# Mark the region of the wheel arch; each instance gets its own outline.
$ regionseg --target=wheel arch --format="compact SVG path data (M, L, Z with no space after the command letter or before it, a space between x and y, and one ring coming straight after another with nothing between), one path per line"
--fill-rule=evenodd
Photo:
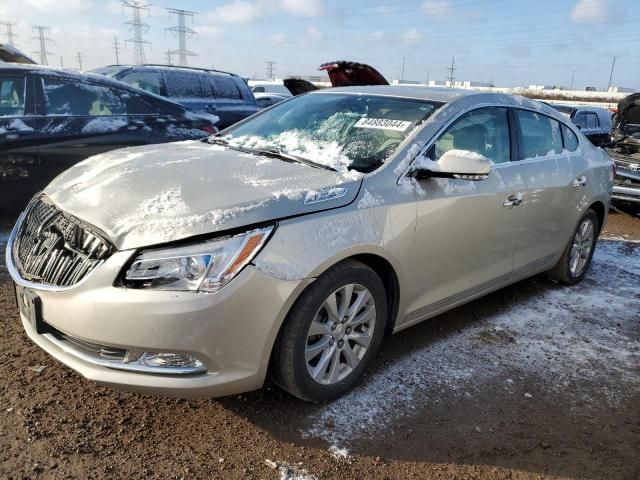
M598 234L600 233L603 227L604 222L606 215L607 209L605 205L600 201L596 201L590 205L587 210L590 209L594 210L598 219L598 228L599 226Z

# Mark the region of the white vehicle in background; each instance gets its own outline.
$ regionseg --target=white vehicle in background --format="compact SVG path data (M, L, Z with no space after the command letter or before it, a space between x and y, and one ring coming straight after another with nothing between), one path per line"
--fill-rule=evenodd
M292 94L283 83L279 82L260 82L250 81L248 82L252 92L255 94L261 94L265 93L274 94L285 97L289 98L293 96Z

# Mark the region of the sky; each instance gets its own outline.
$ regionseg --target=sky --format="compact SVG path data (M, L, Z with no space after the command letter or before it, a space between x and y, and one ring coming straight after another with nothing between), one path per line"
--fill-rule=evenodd
M187 48L198 55L189 58L189 65L216 68L254 78L265 78L267 60L275 62L274 73L279 78L295 75L317 75L320 63L337 60L352 60L371 64L389 80L403 77L408 81L445 80L450 73L447 69L455 58L454 79L491 83L498 86L556 85L569 87L573 76L574 90L590 86L607 88L613 59L617 56L612 84L640 90L640 20L638 0L349 0L223 0L207 1L185 0L154 0L143 20L150 26L144 38L152 43L145 50L148 63L166 63L166 50L177 48L177 38L166 29L177 24L166 8L180 8L197 12L187 25L199 34L187 40ZM16 46L37 59L38 44L33 38L32 25L50 26L49 65L60 66L60 56L65 67L78 68L76 54L81 51L85 70L116 63L112 45L115 37L120 43L120 63L133 62L133 45L124 41L133 37L125 24L132 14L116 0L0 0L0 22L15 22ZM0 23L0 41L6 42L5 27Z

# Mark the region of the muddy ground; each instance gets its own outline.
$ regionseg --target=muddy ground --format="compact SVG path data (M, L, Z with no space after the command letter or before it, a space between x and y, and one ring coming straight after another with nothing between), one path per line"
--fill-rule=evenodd
M97 387L51 358L28 340L19 325L11 284L0 266L0 478L195 478L272 479L376 478L491 479L559 478L640 479L640 220L624 214L611 214L610 222L587 279L576 287L556 286L541 276L518 283L390 338L362 385L339 401L323 405L303 404L270 385L247 395L215 400L183 401L148 397Z

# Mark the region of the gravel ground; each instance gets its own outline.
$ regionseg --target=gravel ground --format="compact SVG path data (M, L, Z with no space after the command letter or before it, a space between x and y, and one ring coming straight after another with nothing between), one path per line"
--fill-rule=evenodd
M0 318L4 326L0 338L0 478L200 478L265 479L385 478L484 479L569 478L640 479L640 220L624 214L612 214L587 279L576 287L556 286L541 276L518 283L390 338L361 387L336 402L322 405L303 404L270 385L246 395L216 400L185 401L141 396L98 387L50 358L26 338L19 324L11 286L0 263Z

